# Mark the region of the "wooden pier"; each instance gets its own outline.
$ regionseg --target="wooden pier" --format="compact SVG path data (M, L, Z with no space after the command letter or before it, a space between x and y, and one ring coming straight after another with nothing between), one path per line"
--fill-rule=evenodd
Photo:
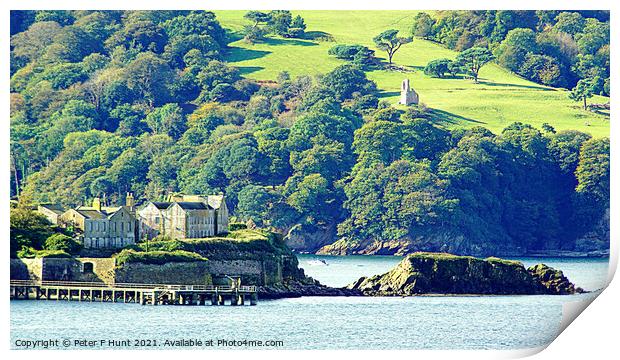
M112 284L83 282L50 281L10 280L10 298L16 300L45 300L64 301L109 302L138 303L144 305L247 305L257 305L257 290L255 286L232 286L145 284L121 283Z

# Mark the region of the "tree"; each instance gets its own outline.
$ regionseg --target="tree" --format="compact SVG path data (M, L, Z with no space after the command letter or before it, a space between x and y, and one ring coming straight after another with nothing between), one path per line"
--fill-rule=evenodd
M296 174L300 174L305 176L313 174L319 174L328 181L333 182L337 180L348 167L346 163L347 157L343 144L336 141L326 141L320 144L315 144L312 148L299 152L292 153L290 157L290 163Z
M574 217L570 219L575 234L579 235L584 234L598 224L610 205L610 143L609 138L600 138L598 139L591 139L583 142L579 151L579 163L575 172L577 183L573 197Z
M148 164L143 155L138 153L135 149L128 149L115 159L108 171L108 175L110 179L116 186L119 194L139 187L144 180L148 171Z
M290 194L287 199L287 203L302 214L307 214L313 218L313 220L320 220L321 215L329 200L333 196L330 190L329 182L319 174L312 174L302 178L295 187L295 191Z
M161 134L166 134L175 139L179 139L185 131L187 127L186 120L181 108L175 103L171 103L155 109L147 115L146 122L149 127L154 133Z
M452 73L453 68L452 61L448 59L437 59L429 62L424 69L424 73L427 75L441 78L447 73Z
M374 92L376 89L376 84L373 82L367 79L365 72L358 68L349 64L345 64L337 67L333 70L325 75L321 80L321 85L333 92L335 95L337 100L342 101L351 98L353 94L357 92L363 95Z
M576 102L583 101L583 109L587 111L587 99L593 97L593 82L589 79L583 79L578 81L577 85L573 88L569 94L569 98Z
M368 48L362 45L356 44L352 45L342 44L338 44L328 49L328 54L336 57L340 59L347 60L351 61L357 53L364 50L368 50Z
M224 62L216 60L212 60L197 74L197 81L203 90L211 91L216 86L221 83L232 84L240 79L239 71L238 68L230 66Z
M144 121L145 117L144 111L137 107L132 106L128 104L124 104L115 108L110 112L110 116L118 125L116 133L122 136L137 136L148 131L146 124Z
M525 61L528 54L537 52L537 47L536 36L533 30L526 28L518 28L509 31L505 38L496 50L496 54L499 64L515 72L519 72L519 70Z
M355 138L353 144L354 151L358 156L358 164L366 166L378 162L387 166L396 160L400 159L404 138L402 134L402 125L389 121L374 121L366 124L359 129L355 131Z
M34 211L23 208L15 208L10 210L10 248L11 256L15 257L16 252L23 247L31 247L37 249L41 249L46 239L52 232L50 223L44 216Z
M124 21L124 25L121 30L116 32L109 38L105 42L106 48L113 49L120 45L127 49L133 49L141 52L150 51L157 53L161 53L167 40L166 33L162 27L151 19L141 18L138 16L130 16Z
M69 236L65 235L61 233L57 233L51 235L45 240L44 249L49 250L56 250L63 251L70 254L78 254L82 247L82 245L75 240Z
M287 37L290 37L299 38L303 37L306 27L306 25L303 18L299 15L298 15L294 17L287 32Z
M412 29L412 35L426 39L433 35L433 27L435 22L430 15L424 12L419 12L414 18L414 23Z
M267 33L265 29L261 27L255 26L246 26L244 29L244 40L248 43L253 44L259 41L264 39L264 38Z
M282 183L291 175L292 169L290 163L290 152L287 145L287 141L290 131L289 129L278 126L273 126L265 129L256 131L254 135L257 141L258 149L269 160L268 183L274 186Z
M561 12L556 16L555 20L556 22L553 28L556 31L563 32L574 36L578 33L582 32L586 24L585 19L577 12Z
M412 38L408 37L398 37L398 30L392 29L383 32L373 38L373 40L378 49L382 50L386 52L388 56L388 63L392 65L392 59L395 53L400 49L402 45L412 42Z
M268 24L272 32L278 35L283 36L287 36L292 20L292 15L290 11L286 10L272 10L269 14L269 20Z
M36 22L54 21L62 25L68 25L72 24L75 20L70 11L64 10L41 10L36 12L35 21Z
M457 55L456 62L465 68L473 78L476 83L478 82L478 77L480 69L486 64L494 59L493 55L489 49L478 47L473 47L462 52Z
M86 56L95 52L100 52L103 50L100 42L99 42L77 26L69 26L63 28L59 33L55 35L53 44L47 47L42 57L43 60L49 63L68 62L79 62Z
M56 34L60 33L62 30L61 26L57 23L53 21L47 21L43 22L37 22L31 25L26 31L16 34L11 37L11 53L18 58L24 58L29 62L38 58L43 54L48 45L52 44Z
M269 192L263 187L255 185L244 186L238 194L238 204L235 213L240 217L246 219L250 219L255 222L258 226L262 226L265 221L269 219L269 213L270 209L273 205L274 195Z
M580 193L588 193L593 195L601 202L609 202L610 180L610 142L609 138L601 138L599 139L591 139L582 143L579 156L579 163L576 169L575 173L578 183L576 191Z
M334 46L328 50L328 54L344 60L350 61L354 64L362 68L372 65L375 61L374 52L375 51L370 49L365 46L356 44L352 45L339 44Z
M557 133L553 130L549 147L550 153L558 164L562 173L567 174L574 178L579 161L581 148L583 143L591 139L590 135L575 130L563 131ZM572 184L573 188L576 184Z
M244 16L244 18L248 20L253 22L253 23L252 27L256 28L257 26L261 24L265 24L269 22L271 18L269 14L264 12L258 11L248 11Z
M165 101L169 96L168 86L172 81L174 74L166 62L153 53L149 52L145 52L140 54L132 62L127 65L125 74L128 87L135 91L148 102L149 106L153 107Z
M557 86L562 84L561 70L560 65L556 59L550 56L533 54L529 54L526 58L526 60L521 66L519 73L527 78L535 81L536 82L551 86Z

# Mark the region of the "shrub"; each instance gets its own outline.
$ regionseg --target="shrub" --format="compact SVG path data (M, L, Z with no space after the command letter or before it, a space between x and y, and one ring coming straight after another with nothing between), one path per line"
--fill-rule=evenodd
M207 259L195 253L181 250L170 251L158 251L140 252L133 250L125 249L116 256L116 265L120 266L126 263L138 263L160 265L171 262L191 262L206 261Z
M229 231L234 231L238 230L247 229L247 225L244 223L239 222L235 223L229 223Z
M61 250L37 250L33 248L29 247L23 247L17 254L18 258L47 258L45 257L52 258L71 258L72 256L66 252Z
M450 65L452 61L448 59L437 59L429 62L424 69L424 72L426 75L435 77L442 78L445 74L450 72Z
M47 219L42 215L32 210L21 208L17 208L10 211L10 250L11 256L15 256L19 249L26 247L31 247L40 249L45 241L53 232L51 225Z
M58 250L63 251L70 254L76 254L80 252L82 245L74 239L66 235L59 233L57 233L52 235L47 238L44 245L44 249L49 250Z
M344 60L353 60L354 56L358 53L364 50L368 50L368 48L362 45L353 45L339 44L334 46L328 50L328 54Z

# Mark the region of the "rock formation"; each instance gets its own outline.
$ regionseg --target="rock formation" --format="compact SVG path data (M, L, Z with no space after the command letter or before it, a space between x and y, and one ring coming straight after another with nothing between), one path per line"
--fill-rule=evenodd
M443 253L424 253L420 252L409 255L394 268L385 274L373 276L369 278L363 277L351 284L346 288L362 291L365 295L380 296L409 296L423 294L468 294L491 295L519 295L538 294L561 295L579 293L584 291L574 286L562 273L543 264L539 264L526 269L522 263L496 258L481 259L467 256L459 256Z

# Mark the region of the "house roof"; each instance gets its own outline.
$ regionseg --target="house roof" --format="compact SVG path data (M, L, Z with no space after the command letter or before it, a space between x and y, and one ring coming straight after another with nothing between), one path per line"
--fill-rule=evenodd
M93 219L102 219L109 218L115 214L124 207L102 207L101 212L93 207L79 206L74 210L86 218Z
M211 208L208 204L201 202L176 202L182 209L189 210L206 210Z
M208 195L207 197L208 205L215 209L219 209L221 206L224 200L224 196L222 195Z
M86 218L91 219L103 219L107 217L108 216L104 213L93 209L81 209L79 208L74 210Z
M158 209L163 210L168 208L172 203L170 202L150 202Z
M49 210L59 215L65 212L65 211L60 204L43 204L39 205L40 208L44 208Z

